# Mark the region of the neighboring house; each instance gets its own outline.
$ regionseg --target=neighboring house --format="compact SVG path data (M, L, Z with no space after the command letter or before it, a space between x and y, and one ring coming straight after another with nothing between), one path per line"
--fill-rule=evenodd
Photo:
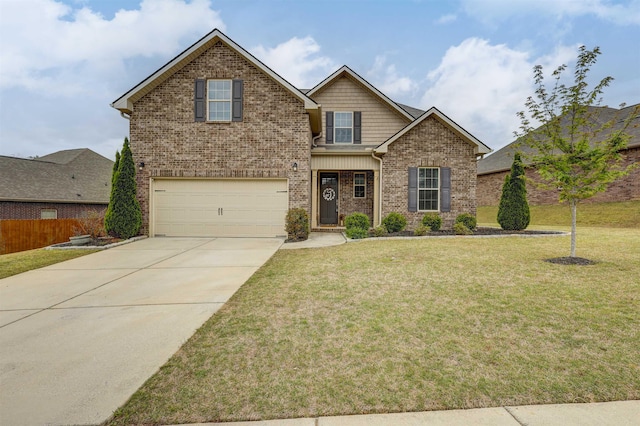
M531 148L527 146L522 146L515 141L492 154L478 161L477 201L479 206L495 206L499 204L505 177L509 173L516 150L523 152L531 152ZM584 200L584 202L606 202L636 200L640 200L640 168L636 168L629 175L612 183L605 192L600 193L591 198ZM605 107L590 107L593 117L598 123L603 124L615 118L615 124L611 127L611 131L620 130L638 105L634 105L620 109ZM622 151L624 160L622 164L625 166L640 162L640 117L636 117L627 128L625 132L631 136L626 149ZM534 183L527 183L527 196L529 203L534 205L545 204L554 204L559 202L557 191L540 189ZM526 176L534 180L539 180L539 176L531 168L527 168ZM611 132L601 132L597 140L601 140Z
M284 235L284 218L288 208L301 207L309 213L312 229L337 228L344 216L356 212L368 214L374 227L392 210L406 215L413 229L426 212L439 212L449 228L458 213L476 213L476 159L491 150L436 108L422 111L396 104L345 65L311 90L300 91L219 31L215 29L111 104L130 122L130 141L134 159L139 168L137 176L138 194L143 213L143 232L153 236L265 236Z
M28 159L0 156L0 219L40 219L73 218L83 217L87 211L94 210L101 212L105 210L109 202L111 186L111 175L114 162L86 148L60 151L34 159Z

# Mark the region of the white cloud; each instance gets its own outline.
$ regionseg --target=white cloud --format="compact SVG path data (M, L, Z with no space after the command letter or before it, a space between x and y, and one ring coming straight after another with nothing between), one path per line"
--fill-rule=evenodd
M446 14L437 19L436 22L437 24L441 24L443 25L451 23L456 21L457 19L457 15L453 14Z
M109 105L114 99L193 42L216 27L224 31L225 26L218 11L212 10L209 0L145 0L135 4L136 10L118 10L110 20L87 7L76 8L53 0L0 0L0 103L5 106L0 117L0 149L3 154L26 156L44 155L60 149L88 147L112 159L128 132L128 122L120 117Z
M387 58L382 54L381 56L376 56L373 67L367 72L367 77L375 87L388 96L393 97L408 93L417 89L417 85L414 81L407 77L400 77L394 64L387 65Z
M311 37L309 36L303 38L294 37L287 41L280 44L273 48L264 47L259 45L251 49L252 53L286 80L298 88L310 88L314 86L338 67L329 57L318 55L321 49L320 45Z
M215 27L225 29L218 12L211 10L209 0L194 0L190 3L178 0L143 0L138 10L119 10L110 21L87 7L79 9L51 0L3 0L0 6L0 61L2 68L0 79L0 88L22 87L44 94L60 95L70 90L77 92L84 90L102 78L122 71L127 60L138 57L169 56L180 50L181 42L201 36Z
M592 15L600 19L619 25L640 25L640 0L631 0L619 2L615 2L608 0L551 1L547 0L521 0L517 1L509 0L463 0L463 7L470 16L474 16L486 22L502 21L513 15L525 16L534 13L540 13L558 18L575 16Z
M575 47L560 46L551 54L531 61L529 52L510 49L505 45L492 45L486 40L470 37L457 46L449 48L438 67L427 75L431 86L422 97L421 107L425 109L435 106L451 117L455 117L456 122L494 149L505 145L513 140L513 131L517 131L520 123L515 113L524 109L524 103L527 97L533 94L532 68L536 64L541 64L549 73L558 66L571 60L576 54Z

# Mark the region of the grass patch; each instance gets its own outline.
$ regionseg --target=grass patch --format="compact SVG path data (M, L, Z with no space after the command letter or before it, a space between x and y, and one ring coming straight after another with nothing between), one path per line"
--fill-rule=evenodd
M83 256L98 251L93 249L71 250L55 250L35 249L15 253L0 255L0 279L31 270L40 268L64 261Z
M640 230L580 229L579 254L599 262L590 266L553 265L543 259L566 255L569 237L519 238L462 238L372 241L318 249L278 251L187 343L116 412L109 425L170 424L433 410L514 405L640 399L640 282Z
M578 205L577 214L577 226L600 227L640 228L640 201L628 201L626 202L598 203L583 203ZM571 213L569 204L564 204L530 206L532 225L571 226ZM487 224L498 226L497 219L498 206L480 206L477 210L478 223Z

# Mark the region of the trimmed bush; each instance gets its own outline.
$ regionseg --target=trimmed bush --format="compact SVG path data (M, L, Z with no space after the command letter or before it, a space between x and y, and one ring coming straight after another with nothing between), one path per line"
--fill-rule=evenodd
M431 228L423 224L420 224L414 231L414 236L423 236L427 234Z
M402 214L395 212L390 212L382 221L382 225L386 228L388 232L399 232L405 229L407 224L407 220Z
M458 215L455 220L455 223L462 223L468 230L472 231L476 229L477 223L476 218L472 215L468 213L465 213Z
M354 228L361 229L367 232L370 227L370 223L369 218L366 214L360 213L354 213L349 215L345 218L345 226L347 230L354 229Z
M422 220L422 224L426 227L427 227L432 231L439 231L442 225L442 219L439 214L435 213L428 213L423 216Z
M383 226L381 225L377 227L370 231L371 236L376 237L381 237L387 234L387 229Z
M347 237L353 239L363 239L367 237L368 235L368 231L361 228L351 228L346 230L346 233L345 231Z
M519 153L515 153L510 175L506 175L502 191L497 217L497 221L503 230L521 230L526 229L530 221L530 211L526 195L525 170Z
M369 218L366 214L360 213L354 213L345 217L345 221L346 231L345 233L348 238L355 239L359 239L366 238L369 233L370 223Z
M105 229L109 235L125 239L130 238L138 234L142 223L142 215L140 206L136 197L137 187L135 178L136 170L129 144L128 138L125 138L117 170L112 178L112 187L109 205L106 211L104 221Z
M472 230L471 230L462 222L456 222L453 227L454 233L457 235L469 235L473 234Z
M309 231L309 219L306 210L302 208L293 208L288 210L285 220L285 229L288 235L288 240L293 241L302 241L308 239Z

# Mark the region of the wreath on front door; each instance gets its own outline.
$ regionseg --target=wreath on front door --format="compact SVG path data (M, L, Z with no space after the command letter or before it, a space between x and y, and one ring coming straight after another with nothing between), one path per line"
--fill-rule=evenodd
M333 188L329 187L328 187L324 189L322 195L324 200L329 201L330 201L334 200L336 196L336 192Z

